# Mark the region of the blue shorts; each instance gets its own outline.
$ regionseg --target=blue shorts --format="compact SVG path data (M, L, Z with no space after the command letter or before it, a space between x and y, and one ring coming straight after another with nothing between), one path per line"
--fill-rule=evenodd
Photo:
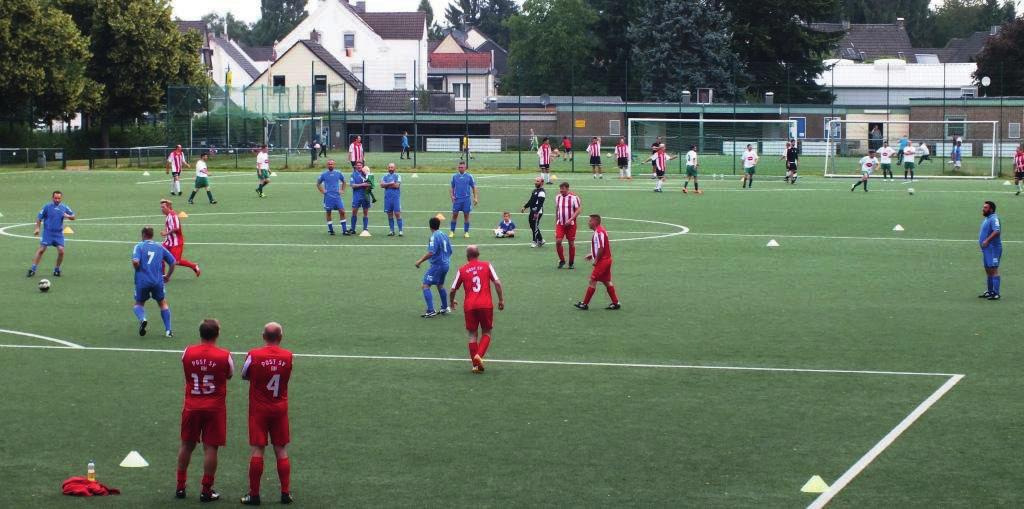
M333 210L344 211L344 206L343 199L339 196L331 196L325 195L323 202L325 211L331 211Z
M40 245L48 247L64 247L65 241L63 233L58 233L43 231L41 234L41 238Z
M444 285L444 281L449 270L448 266L433 265L425 272L423 279L423 284L432 286L437 285Z
M352 208L357 209L361 208L363 209L367 209L371 206L369 198L364 194L362 195L353 195Z
M165 298L165 287L162 283L158 285L136 286L134 295L136 302L145 302L151 298L156 301L163 301Z
M387 213L401 212L401 207L400 196L386 196L384 203L384 211Z
M983 261L984 268L997 268L999 267L1002 254L1002 246L994 247L990 246L990 247L982 249Z
M461 212L465 214L469 214L472 210L472 202L471 198L462 198L454 200L452 207L452 213Z

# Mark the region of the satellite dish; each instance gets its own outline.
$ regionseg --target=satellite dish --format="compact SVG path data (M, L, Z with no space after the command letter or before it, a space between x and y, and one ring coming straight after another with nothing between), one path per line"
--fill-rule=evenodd
M986 87L990 86L991 82L991 81L990 77L986 76L982 77L981 82L982 86Z

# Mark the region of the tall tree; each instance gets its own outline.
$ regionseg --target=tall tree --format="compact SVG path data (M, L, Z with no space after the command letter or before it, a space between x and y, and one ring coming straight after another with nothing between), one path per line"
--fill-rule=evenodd
M481 0L453 0L446 9L445 16L447 23L450 27L465 30L479 25L481 12Z
M526 0L523 6L523 14L510 18L507 23L510 30L509 71L502 81L502 89L508 93L567 95L573 93L580 95L600 93L605 85L585 78L593 65L594 53L599 44L595 29L598 19L597 13L582 0Z
M945 47L952 38L966 37L977 31L987 31L992 26L996 26L1014 19L1016 15L1014 4L1010 1L999 2L999 0L946 0L930 14L928 31L921 40L922 46Z
M439 25L435 22L433 9L429 0L421 0L417 10L426 14L426 23L428 31L428 40L439 40L443 38L443 32Z
M0 0L0 43L0 52L5 56L0 61L0 117L49 120L70 118L79 109L90 106L98 101L100 86L86 76L86 66L91 57L88 39L81 34L70 16L51 6L35 0Z
M87 76L103 85L104 92L101 101L88 111L94 118L99 116L104 147L109 141L109 128L113 122L136 119L146 112L154 113L161 110L168 86L177 84L205 85L207 81L205 70L200 60L201 37L195 32L181 33L171 17L171 7L167 0L56 0L63 10L71 14L82 33L89 37L92 57L87 68Z
M712 87L722 96L729 99L737 97L737 77L740 73L740 64L731 44L730 16L715 0L646 0L642 6L641 13L629 26L629 37L634 47L633 56L644 97L651 100L676 101L682 97L682 92L702 87Z
M977 69L973 76L976 82L980 85L981 79L987 76L993 81L988 88L990 95L1024 96L1024 68L1021 64L1024 60L1024 19L1019 18L1003 25L997 35L988 39L987 43L977 58Z
M510 41L510 35L509 30L505 22L512 17L519 14L520 10L518 4L513 0L486 0L481 9L478 28L500 46L507 49Z
M645 0L588 0L588 4L594 9L598 16L595 32L601 34L594 56L594 73L592 77L595 81L606 85L605 94L633 99L639 97L640 80L626 76L638 74L632 56L633 43L629 37L629 28L631 23L640 16ZM630 87L627 92L627 81Z
M305 8L307 2L303 0L261 0L261 19L252 26L252 37L250 43L257 46L269 46L282 38L293 30L307 15Z
M233 40L240 41L249 45L252 35L252 26L238 19L229 11L224 17L215 12L210 12L201 18L207 25L212 33L217 36L223 36L226 34Z
M831 93L814 82L824 69L823 59L831 52L842 34L828 34L811 30L806 23L813 20L826 19L836 11L836 0L760 0L753 2L746 0L721 0L732 16L734 33L733 46L741 61L746 64L748 80L745 84L748 92L759 96L762 92L773 91L777 100L792 103L831 103Z

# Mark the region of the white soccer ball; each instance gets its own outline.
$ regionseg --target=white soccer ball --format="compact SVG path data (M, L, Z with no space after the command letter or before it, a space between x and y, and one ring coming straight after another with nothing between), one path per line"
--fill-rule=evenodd
M908 188L908 193L909 195L913 195L915 194L915 190L912 188Z
M38 283L38 287L39 291L44 292L48 292L51 287L51 282L47 279L41 279Z

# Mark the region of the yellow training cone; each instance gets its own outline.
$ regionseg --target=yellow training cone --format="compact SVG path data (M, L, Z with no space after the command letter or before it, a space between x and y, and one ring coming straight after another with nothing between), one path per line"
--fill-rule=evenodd
M71 227L67 226L66 226L63 231L63 233L67 235L70 234L74 234L74 232Z
M181 211L178 213L178 217L181 218L187 218L188 216L188 215L185 211Z
M558 179L559 178L555 175L552 175L550 178L551 181L557 181Z
M818 475L814 475L805 483L801 489L801 492L808 493L822 493L828 490L829 488L828 484Z

